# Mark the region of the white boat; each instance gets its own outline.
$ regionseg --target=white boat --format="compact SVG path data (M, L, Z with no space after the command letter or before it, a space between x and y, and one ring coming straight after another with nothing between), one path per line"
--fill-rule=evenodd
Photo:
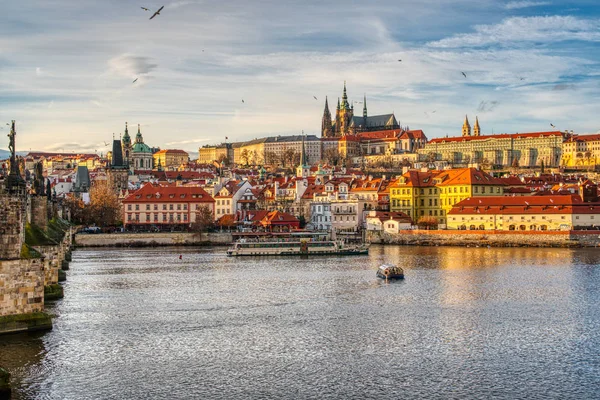
M234 243L227 251L227 256L261 256L322 255L361 255L368 254L368 245L364 244L350 244L346 243L342 240L327 240L316 237L297 236L293 234L288 238L277 238L257 239L253 240L247 239L240 239Z
M387 279L404 279L404 272L402 268L391 264L382 264L378 269L376 274L378 278Z

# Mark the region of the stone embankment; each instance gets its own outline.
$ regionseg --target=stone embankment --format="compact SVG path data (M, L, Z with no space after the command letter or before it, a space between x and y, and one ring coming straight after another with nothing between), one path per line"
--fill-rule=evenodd
M372 243L385 244L429 246L481 246L504 247L600 247L600 231L474 231L440 230L405 230L395 234L378 231L368 231L367 240Z
M123 233L101 234L76 234L74 244L78 247L109 247L113 246L120 247L144 247L167 246L190 246L213 245L227 245L233 241L231 233L202 233L201 235L196 233Z

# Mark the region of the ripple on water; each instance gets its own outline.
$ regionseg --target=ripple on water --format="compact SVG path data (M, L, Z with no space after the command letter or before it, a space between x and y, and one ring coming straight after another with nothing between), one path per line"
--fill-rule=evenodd
M369 257L292 259L280 258L226 258L221 250L180 248L75 250L63 299L50 308L56 314L54 330L42 335L19 335L0 340L0 363L12 370L16 386L16 398L80 399L117 398L299 398L303 399L374 398L510 398L600 398L600 361L596 351L600 345L600 283L599 252L588 250L548 249L418 248L373 246ZM406 281L386 283L374 277L376 267L383 262L397 263L405 267Z

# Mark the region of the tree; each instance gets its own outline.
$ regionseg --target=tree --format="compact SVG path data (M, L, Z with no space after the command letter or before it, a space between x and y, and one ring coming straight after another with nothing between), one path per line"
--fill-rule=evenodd
M295 157L296 151L292 148L287 148L289 149L285 149L282 155L281 161L284 168L295 165L294 164Z
M89 213L85 212L86 206L83 201L83 200L77 197L65 197L62 201L62 206L68 213L70 217L70 221L76 224L83 224L87 225L88 221L88 214Z
M436 228L437 228L438 224L438 219L432 216L423 216L424 217L420 217L416 224L421 228L429 229Z
M92 186L89 192L90 198L90 203L87 208L90 220L98 226L111 226L116 224L120 216L120 206L116 192L105 182L96 181Z
M337 148L331 148L331 147L326 149L323 153L322 157L324 162L336 166L340 160L340 155Z
M247 166L248 165L249 157L249 153L247 149L243 149L240 154L240 161L241 161L243 165Z
M202 233L207 231L214 226L214 222L213 215L211 208L205 205L196 210L195 221L191 225L191 230L200 238L202 238Z
M221 164L222 162L223 164L224 165L229 165L229 159L226 154L221 154L218 159L217 161L220 166Z

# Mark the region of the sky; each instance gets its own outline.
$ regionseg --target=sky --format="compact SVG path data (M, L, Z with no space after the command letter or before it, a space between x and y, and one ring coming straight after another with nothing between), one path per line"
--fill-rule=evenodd
M345 81L357 114L362 116L362 98L366 94L369 115L393 113L403 126L423 130L429 138L460 135L465 114L472 123L477 115L483 134L546 131L556 128L582 134L600 131L600 9L595 0L565 1L419 0L328 1L250 0L31 0L4 2L0 19L0 128L8 134L7 121L17 120L17 150L26 150L105 153L114 134L118 139L127 120L133 137L139 123L145 142L151 146L197 151L199 146L227 141L241 141L270 135L319 134L326 95L333 115ZM7 149L8 139L0 134L0 148ZM153 11L165 5L160 15L149 21Z

